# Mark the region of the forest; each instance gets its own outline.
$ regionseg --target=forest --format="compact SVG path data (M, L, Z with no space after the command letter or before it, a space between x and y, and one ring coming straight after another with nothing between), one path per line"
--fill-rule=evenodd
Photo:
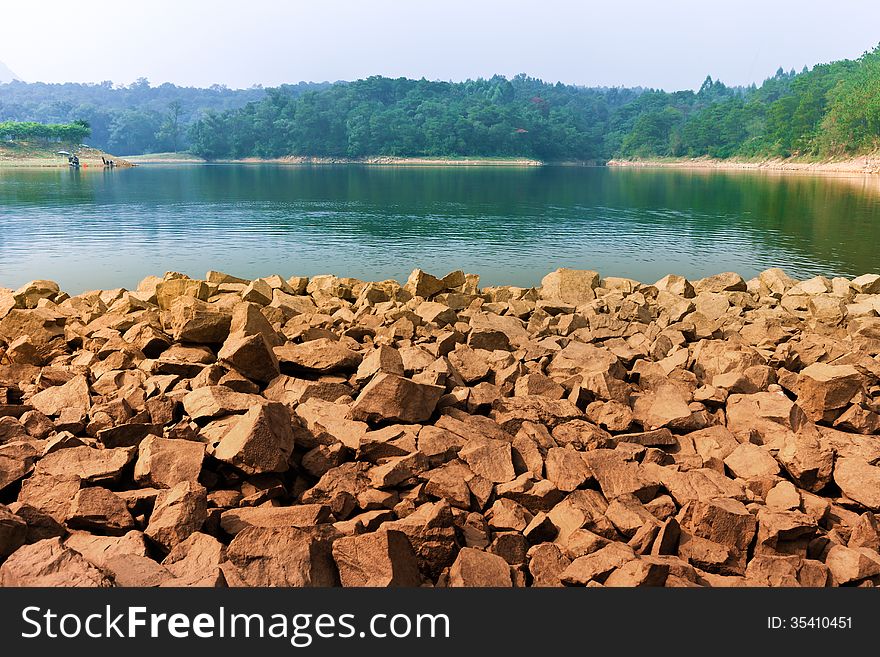
M208 159L297 155L334 157L397 156L435 156L530 157L546 161L604 161L611 158L848 156L880 147L880 47L856 59L817 65L799 72L779 70L759 86L731 87L708 76L698 90L671 91L637 88L591 88L546 82L523 75L451 82L373 77L352 82L286 85L270 89L183 88L168 84L153 87L143 79L127 87L100 85L34 85L16 82L0 86L0 120L71 123L79 119L92 127L91 144L119 155L186 150Z

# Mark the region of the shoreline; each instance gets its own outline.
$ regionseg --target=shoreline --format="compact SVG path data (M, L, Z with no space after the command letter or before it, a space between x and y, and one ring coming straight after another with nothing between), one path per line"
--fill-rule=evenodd
M544 162L528 158L436 157L406 157L378 156L361 158L316 157L308 156L289 156L274 158L259 158L255 157L232 159L207 160L193 156L175 157L180 154L146 154L127 158L132 162L144 164L272 164L295 165L359 165L382 166L416 166L435 167L478 166L525 167L544 166Z
M440 277L416 269L404 284L332 276L244 279L212 270L199 280L176 273L146 277L135 290L102 290L70 297L51 281L33 281L14 291L0 290L0 586L403 586L407 587L658 586L672 587L877 586L880 582L880 535L873 515L880 506L880 275L798 281L773 268L748 281L729 271L693 281L672 274L650 285L582 270L557 269L534 288L480 287L478 275L455 271Z
M818 161L811 161L795 158L772 158L756 160L736 159L720 159L704 157L696 158L663 158L626 160L622 159L611 159L605 165L609 167L634 168L668 168L706 170L758 171L814 173L820 174L833 173L866 174L871 175L880 174L880 155L876 152L865 156L842 159L829 159Z

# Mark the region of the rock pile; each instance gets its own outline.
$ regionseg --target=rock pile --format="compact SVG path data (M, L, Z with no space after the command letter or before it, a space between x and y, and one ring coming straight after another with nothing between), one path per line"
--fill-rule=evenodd
M416 269L405 284L333 277L243 280L214 271L199 281L174 273L144 280L135 291L106 290L70 297L48 280L0 292L0 586L876 586L880 580L880 276L795 281L773 268L751 281L730 272L695 281L669 275L652 285L587 271L557 270L536 289L478 286L478 276L455 271L440 279Z

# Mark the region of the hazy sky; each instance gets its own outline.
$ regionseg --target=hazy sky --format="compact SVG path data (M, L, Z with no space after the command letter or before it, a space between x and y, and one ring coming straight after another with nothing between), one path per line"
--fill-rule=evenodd
M450 80L524 72L546 80L588 85L639 85L674 89L698 87L707 73L731 85L759 82L783 65L786 69L857 56L880 43L880 3L875 0L601 0L269 0L32 0L3 3L0 59L26 81L130 82L142 76L153 82L205 86L218 82L235 88L288 82L354 79L376 74Z

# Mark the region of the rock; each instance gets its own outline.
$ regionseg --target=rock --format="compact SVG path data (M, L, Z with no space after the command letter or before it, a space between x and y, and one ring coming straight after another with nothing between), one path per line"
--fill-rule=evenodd
M539 395L500 398L493 406L492 417L504 430L513 435L518 431L524 422L531 422L545 425L551 429L560 424L583 417L583 413L577 406L567 399L554 400Z
M502 557L476 549L466 547L461 549L449 572L449 587L511 587L512 583L509 566Z
M197 483L187 481L180 483L169 489L160 491L144 534L167 551L183 541L201 528L207 518L207 506L206 489Z
M847 584L860 581L873 576L880 574L880 561L874 555L873 559L864 552L865 548L854 549L840 545L834 545L828 552L825 562L838 584Z
M268 587L324 587L337 585L338 581L335 564L332 558L330 542L314 535L311 531L291 527L281 528L269 528L249 527L238 533L227 548L224 572L232 574L237 580L233 585Z
M287 507L249 507L224 511L220 518L220 525L225 532L233 536L248 527L277 528L282 527L292 527L309 528L322 523L331 522L331 512L328 506L321 504L300 504Z
M224 581L218 566L225 560L226 549L224 545L211 536L200 532L194 532L185 540L175 546L161 563L174 578L173 584L177 586L215 586Z
M513 463L511 445L505 442L492 439L480 438L474 438L459 451L459 457L466 462L474 473L494 483L502 483L513 480L516 475Z
M604 583L606 587L633 587L664 586L670 570L669 564L646 558L631 560L615 569L607 578Z
M567 304L578 305L591 301L595 298L595 290L599 285L600 279L597 271L575 270L561 268L547 275L541 280L541 295L543 299L557 300Z
M798 392L797 402L810 419L817 422L823 419L827 411L832 411L846 407L857 392L862 389L863 377L855 368L849 365L830 365L823 363L815 363L801 370L797 380Z
M846 496L873 511L880 511L880 467L872 465L865 461L855 458L838 458L834 465L833 476L834 481L840 488Z
M274 379L280 374L279 363L269 343L262 334L258 333L254 335L244 336L240 334L232 334L226 341L218 354L218 359L223 363L231 367L252 380L263 383L268 383Z
M299 344L288 344L274 348L274 354L282 366L289 366L305 372L320 373L328 373L340 371L355 371L361 363L362 358L360 354L348 348L343 344L326 338L320 338Z
M601 581L615 569L634 559L636 556L632 549L623 543L614 542L591 553L577 558L561 573L560 578L563 584L570 586L584 586L593 581Z
M747 286L745 280L738 274L731 272L726 272L704 278L694 283L694 289L697 294L705 292L713 293L732 292L743 292L747 291Z
M174 300L170 307L170 326L173 339L177 342L200 344L221 344L228 338L231 321L231 315L222 311L216 306L199 299L187 296L181 296Z
M592 478L592 472L582 456L582 453L566 448L550 448L547 453L544 465L546 472L546 478L560 490L570 492L582 486Z
M107 588L113 585L112 580L102 571L90 563L77 552L64 546L59 538L50 538L20 548L0 566L0 587L92 587Z
M742 443L724 459L724 463L734 476L744 479L750 479L777 475L780 470L779 465L766 449L750 443Z
M122 535L135 528L134 520L129 512L125 503L122 499L107 489L100 487L89 487L79 490L72 500L67 517L67 526L76 529L82 529L112 535Z
M783 445L777 454L777 459L783 466L799 487L814 492L820 491L831 481L834 458L833 451L823 442L814 427L808 426L794 434L790 434L785 437Z
M404 376L404 365L399 351L387 345L378 345L375 349L365 356L358 368L354 378L356 382L361 383L368 382L376 373L383 372L399 376Z
M207 386L192 391L186 394L182 400L185 411L194 420L201 420L219 417L225 415L243 413L255 407L266 403L265 399L257 395L236 392L226 386Z
M674 274L670 274L662 278L653 285L657 290L688 299L695 297L695 292L692 284L685 278Z
M65 477L74 476L79 477L82 481L94 484L111 483L119 480L125 467L131 462L134 452L133 448L98 449L87 446L78 446L53 452L40 460L36 468L35 476L48 475L55 477Z
M691 417L691 412L686 399L677 386L673 385L665 385L637 398L633 408L633 417L638 422L648 431L663 427L680 428L687 425Z
M874 274L864 274L853 279L850 283L851 287L857 292L863 294L880 294L880 275Z
M414 269L403 288L414 296L427 299L440 292L445 289L445 285L442 281L420 269Z
M390 421L395 422L417 423L430 419L445 389L440 386L420 383L393 374L379 373L362 390L351 409L350 415L352 419L370 422Z
M69 381L62 385L49 388L33 396L30 400L30 405L47 416L58 417L65 410L73 410L82 418L90 411L91 399L88 383L85 376L80 375L73 378Z
M28 527L27 523L24 519L12 512L5 505L0 505L0 562L13 553L22 545L24 544L28 534Z
M39 301L45 299L52 300L60 293L60 287L56 282L47 280L35 280L27 283L13 293L13 299L17 308L30 309L36 308Z
M273 472L286 472L289 467L289 459L294 447L295 437L290 413L285 405L277 403L268 403L250 410L233 423L215 446L208 448L209 453L215 458L230 464L248 474L255 474Z
M333 542L332 554L337 566L342 587L418 587L421 581L416 556L407 537L403 532L391 530L340 538Z
M796 510L800 508L801 504L801 497L797 489L791 482L785 481L781 481L768 492L765 502L768 508L781 511Z
M58 522L63 523L67 517L71 501L80 489L82 479L77 475L68 473L64 474L36 473L24 480L18 497L18 502L30 505L48 514Z
M200 443L178 439L173 440L150 436L140 443L134 471L134 479L138 484L160 488L170 488L184 481L196 482L200 474L205 453L205 446Z
M643 468L639 464L628 461L617 451L605 449L597 449L583 454L584 459L606 498L613 499L622 495L632 494L644 503L654 499L660 484Z

